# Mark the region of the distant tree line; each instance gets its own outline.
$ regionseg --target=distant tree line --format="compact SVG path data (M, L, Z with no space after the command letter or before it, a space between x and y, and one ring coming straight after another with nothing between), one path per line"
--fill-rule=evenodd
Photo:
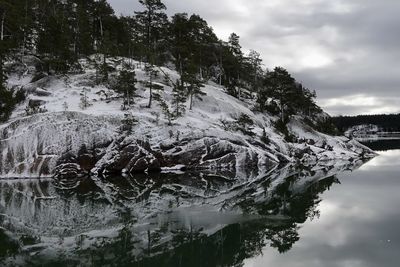
M345 131L353 126L369 124L376 125L384 131L391 132L397 131L395 132L400 131L400 114L383 114L379 115L369 115L347 116L340 116L332 118L334 123L340 131L344 132Z
M107 0L1 0L0 5L1 40L0 51L0 120L5 120L18 100L15 91L5 86L7 77L4 66L6 60L23 61L26 55L33 55L40 60L36 67L37 71L50 75L70 72L80 68L78 59L95 54L103 55L102 63L98 67L102 82L107 83L109 69L106 62L107 57L122 56L145 63L150 79L145 86L150 90L149 108L154 100L163 102L156 93L157 89L151 78L158 73L154 66L173 65L181 76L180 81L173 81L175 110L167 111L172 115L181 115L184 110L182 103L189 97L191 110L193 98L201 98L203 83L210 79L225 87L228 93L238 98L252 98L256 100L256 108L261 112L269 112L280 117L281 123L285 124L291 115L299 114L312 117L322 111L315 103L316 94L295 80L287 70L278 66L272 70L264 70L260 53L252 50L246 56L242 50L239 36L233 32L226 41L220 40L204 19L195 14L178 13L169 18L165 12L167 7L159 0L139 0L143 11L137 11L131 16L117 16ZM126 103L130 104L135 88L128 84L136 81L133 73L123 72L118 85L115 89L123 95Z

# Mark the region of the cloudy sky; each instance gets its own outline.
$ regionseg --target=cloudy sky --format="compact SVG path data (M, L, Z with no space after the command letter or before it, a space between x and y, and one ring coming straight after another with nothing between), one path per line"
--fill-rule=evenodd
M343 115L400 112L400 15L399 17L400 1L395 0L242 0L164 0L170 15L178 12L197 13L208 21L220 38L226 40L231 32L236 32L241 38L241 43L244 49L253 49L259 51L263 56L265 67L283 66L293 73L296 78L308 87L317 91L319 104L332 115ZM130 14L139 9L140 5L137 0L109 0L117 14Z

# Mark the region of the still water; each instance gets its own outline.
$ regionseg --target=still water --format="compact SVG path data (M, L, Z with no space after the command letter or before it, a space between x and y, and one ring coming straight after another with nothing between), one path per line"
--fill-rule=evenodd
M280 254L265 246L262 255L246 260L244 266L252 267L259 266L324 266L328 267L345 266L400 266L400 211L399 207L400 201L400 150L390 150L383 152L379 152L380 156L372 160L354 172L341 174L337 176L340 182L322 194L318 208L320 215L318 219L308 220L300 226L299 233L300 240L294 244L291 250L284 254Z
M246 266L250 267L265 266L399 266L400 256L400 193L400 150L387 150L368 162L339 163L329 166L278 166L265 174L253 173L239 173L164 174L154 177L94 178L72 181L36 180L0 180L0 266L11 266Z

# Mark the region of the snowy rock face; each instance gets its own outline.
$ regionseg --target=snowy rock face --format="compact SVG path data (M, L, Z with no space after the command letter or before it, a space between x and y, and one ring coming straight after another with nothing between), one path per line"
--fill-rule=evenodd
M92 117L81 113L71 112L55 112L53 113L40 114L15 120L9 123L0 126L0 176L9 177L44 177L52 176L56 166L62 155L67 153L72 153L77 154L80 149L83 145L100 147L112 141L118 120L114 122L115 118L97 117Z
M370 158L377 155L367 147L361 144L355 140L344 137L337 136L335 137L320 133L314 130L300 121L301 120L292 119L288 126L289 130L296 138L298 142L289 144L293 147L295 157L302 163L305 164L308 162L348 161L353 161L358 158Z
M82 60L83 73L64 76L50 76L30 74L31 68L24 72L17 72L9 77L9 86L24 88L28 99L15 110L9 122L0 125L0 177L44 177L57 176L72 177L81 176L91 172L95 174L114 174L158 171L176 169L207 169L222 170L226 169L241 172L246 169L265 170L281 163L299 161L304 164L312 164L319 161L342 160L354 160L361 157L372 157L374 153L356 142L343 137L333 137L319 133L307 126L298 118L293 118L289 126L290 133L297 138L295 143L288 143L273 125L277 118L269 115L254 112L254 99L244 99L240 100L228 95L223 87L210 83L206 84L203 90L206 94L201 100L195 99L192 110L189 110L189 101L185 115L175 120L170 124L157 101L153 101L152 108L146 108L150 93L143 85L148 79L143 66L133 61L138 81L135 102L127 111L121 111L122 99L113 91L104 86L95 84L96 71L92 60ZM166 68L159 68L159 76L155 82L161 87L157 92L172 110L172 89L170 82L166 81L165 74L173 81L178 78L178 74ZM121 122L126 114L133 116L137 122L129 134L121 130ZM127 60L122 58L109 59L108 64L117 70L111 78L128 64ZM239 118L244 115L248 116L253 123L245 131L239 127ZM83 95L87 100L87 104L84 108L80 105ZM26 111L33 108L40 113L32 115Z

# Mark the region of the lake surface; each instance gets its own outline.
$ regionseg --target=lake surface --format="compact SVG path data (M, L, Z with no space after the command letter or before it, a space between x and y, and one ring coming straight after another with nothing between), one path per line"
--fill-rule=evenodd
M163 174L153 177L144 176L140 177L90 178L64 181L44 180L0 180L0 265L11 266L206 266L369 266L399 266L400 254L400 210L397 206L400 202L400 150L381 151L379 156L364 164L360 162L347 163L339 162L330 166L321 165L304 167L283 166L277 167L264 174L248 172L242 173Z
M323 193L318 208L320 215L318 219L310 220L300 226L299 232L300 240L294 244L291 250L284 254L280 254L272 249L265 247L262 255L246 260L244 266L252 267L259 266L340 266L399 266L400 258L400 210L398 206L400 202L400 150L390 150L383 152L379 152L380 156L372 160L356 171L338 175L341 184L334 185L330 190Z

